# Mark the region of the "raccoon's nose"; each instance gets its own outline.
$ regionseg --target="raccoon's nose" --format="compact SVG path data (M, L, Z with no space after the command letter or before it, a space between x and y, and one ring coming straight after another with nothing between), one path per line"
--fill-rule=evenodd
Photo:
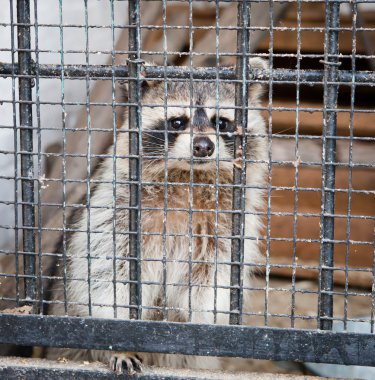
M193 155L196 157L204 157L211 156L215 150L215 146L213 142L207 137L195 137L193 141Z

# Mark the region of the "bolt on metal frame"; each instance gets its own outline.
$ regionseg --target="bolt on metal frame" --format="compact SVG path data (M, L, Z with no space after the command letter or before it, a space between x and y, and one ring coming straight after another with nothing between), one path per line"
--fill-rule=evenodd
M335 196L341 189L335 187L335 170L340 166L336 158L336 143L342 138L336 134L339 85L352 85L352 112L354 108L354 87L361 85L375 85L375 73L340 69L339 35L340 7L344 0L325 0L325 38L323 70L279 69L274 67L270 53L270 70L249 70L247 63L250 53L249 35L251 30L250 18L252 0L238 1L237 47L236 68L221 68L193 69L191 57L192 42L190 46L190 64L188 68L166 67L166 56L163 66L143 66L141 38L140 0L128 0L129 57L127 67L90 65L88 55L88 36L86 40L86 65L65 65L63 55L59 65L45 65L31 61L30 0L17 0L17 18L18 62L0 63L0 75L19 79L19 100L12 103L19 105L19 128L19 152L21 159L22 211L23 244L25 292L24 301L33 306L33 316L0 315L0 343L105 349L129 351L151 351L203 355L236 356L280 360L291 360L375 366L375 338L373 334L335 333L331 331L334 322L333 305L335 293L333 279L334 272L335 218ZM197 80L230 80L236 83L235 110L235 123L245 131L235 139L235 158L239 150L246 151L246 135L248 104L248 84L255 80L272 86L279 83L304 84L324 84L324 117L323 134L321 138L310 136L311 140L318 139L322 141L322 162L321 214L315 215L321 218L320 244L318 325L319 330L281 329L260 326L224 326L142 321L141 227L141 185L141 147L142 141L141 122L140 85L141 76L153 79L175 79L192 81ZM90 78L111 79L114 87L115 79L127 79L129 86L129 125L130 143L129 166L129 248L130 256L129 301L130 319L140 321L98 320L94 318L48 317L38 315L41 300L38 300L37 263L37 233L43 230L36 218L35 188L34 135L32 106L34 102L32 95L34 78L67 78L86 78L88 91ZM242 325L242 292L245 205L246 160L242 160L242 168L234 168L231 250L230 325ZM90 177L90 162L87 163L87 207L90 211L90 183L95 183ZM270 224L268 219L266 245L269 256ZM375 301L371 307L371 332L373 333ZM85 104L90 124L90 99L88 94ZM267 256L266 281L268 290L270 262ZM293 217L296 218L298 197L296 193ZM295 319L295 298L293 300L291 319ZM270 95L270 108L260 107L272 113L272 95ZM351 219L349 199L348 214L340 217ZM271 208L270 202L265 215L270 218ZM350 144L356 140L351 129ZM295 220L293 242L297 241ZM374 164L362 164L362 167L374 168ZM119 155L115 150L114 169ZM89 136L87 160L90 156L90 140ZM374 138L368 137L361 140L375 142ZM64 163L67 158L64 138ZM266 295L266 320L269 300ZM270 17L272 21L272 1L270 1ZM294 180L298 189L298 171ZM87 36L87 1L85 0ZM190 33L192 37L192 22L190 13ZM149 335L150 330L159 332L153 336ZM348 226L347 237L349 241L351 231ZM269 203L272 189L270 185L268 197ZM349 197L356 189L349 188ZM190 344L192 336L199 339ZM163 5L165 11L168 2L164 0ZM88 239L88 258L90 250L90 240ZM270 140L278 138L270 133ZM350 293L346 280L346 294ZM54 335L55 331L61 331L62 335ZM166 29L166 17L164 13L163 20ZM354 52L351 63L355 66ZM273 161L270 153L269 168ZM39 160L42 154L38 145ZM293 273L293 287L296 280ZM68 231L64 224L64 234ZM298 132L296 137L298 150ZM187 3L192 7L192 0ZM103 335L98 336L99 329Z

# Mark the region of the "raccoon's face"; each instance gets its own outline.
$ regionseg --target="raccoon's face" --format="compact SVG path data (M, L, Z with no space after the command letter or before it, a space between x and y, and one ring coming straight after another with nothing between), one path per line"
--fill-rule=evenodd
M168 159L168 168L178 168L182 170L190 170L191 166L195 170L207 170L216 166L217 162L224 165L232 159L235 134L235 129L233 103L234 94L229 87L221 94L220 109L216 109L215 98L215 85L199 83L194 85L191 98L189 92L189 85L185 83L171 83L168 87L168 93L165 107L160 105L153 107L143 106L142 115L142 140L144 159ZM144 100L159 99L163 105L164 95L162 92L161 96L148 97ZM152 92L156 95L155 88Z
M237 129L234 118L235 114L235 84L223 81L218 84L214 82L190 81L169 81L165 87L164 82L152 82L143 89L142 100L142 158L162 167L170 169L206 171L214 171L218 168L233 171L234 143L236 135L242 131L241 127ZM249 109L248 114L248 129L256 134L265 134L264 123L259 112ZM249 103L250 107L259 105L260 91L259 84L250 88L250 96Z

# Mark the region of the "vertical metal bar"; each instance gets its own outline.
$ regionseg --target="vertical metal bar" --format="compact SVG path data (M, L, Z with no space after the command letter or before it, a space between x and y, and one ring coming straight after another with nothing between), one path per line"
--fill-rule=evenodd
M115 52L116 48L115 41L115 26L114 28L115 18L114 1L110 0L111 10L111 37L112 41L111 48L112 82L112 115L113 121L112 125L113 129L113 163L112 167L113 171L112 183L113 197L113 215L112 226L113 232L112 236L113 254L113 312L114 318L117 318L117 244L117 212L118 214L117 205L117 131L117 124L116 126L117 119L115 91L115 74L114 70L115 64Z
M33 145L32 112L32 80L30 77L31 72L30 15L30 5L28 0L17 0L18 61L19 79L19 98L20 104L19 108L20 122L20 146L21 154L22 198L23 204L22 208L23 232L24 267L25 279L25 298L31 301L35 300L36 290L36 251L34 231L35 223L34 188ZM36 308L35 303L32 308Z
M216 200L215 203L215 214L214 237L214 263L215 267L214 272L214 305L213 309L214 315L214 324L217 324L217 309L218 287L218 246L219 212L219 169L220 165L219 156L216 156L215 191ZM219 70L220 66L220 0L215 0L216 13L215 14L215 41L216 69L215 92L216 120L216 145L220 150L219 127L220 94L219 90L220 86Z
M140 159L139 152L140 114L140 90L139 86L140 68L140 30L139 25L140 9L139 0L129 0L128 10L129 14L129 58L128 62L129 78L129 148L129 174L130 186L129 209L129 281L129 319L136 319L140 318L141 292L140 273L141 269L140 260L140 239L139 222L140 200Z
M231 278L230 301L230 324L241 324L242 296L242 269L244 246L243 230L244 226L244 214L242 211L245 200L246 160L243 158L241 169L234 166L233 173L234 177L233 198L232 237L233 236L231 248ZM234 159L245 157L246 153L247 110L248 102L248 83L247 85L248 74L249 30L250 11L249 1L245 0L238 3L238 21L237 46L236 77L240 81L236 83L235 100L235 118L236 130L243 132L236 135L234 146Z
M326 0L325 41L324 66L324 106L323 139L322 164L322 201L321 224L320 238L321 242L320 249L320 256L321 266L320 281L319 320L321 329L332 329L333 304L333 276L334 254L334 214L335 180L336 144L336 134L337 116L336 112L338 91L337 77L338 71L338 58L339 48L338 44L339 12L340 2Z
M190 159L189 188L189 200L188 211L189 215L188 224L188 235L189 239L188 256L189 266L188 289L188 309L189 317L188 321L192 322L192 285L193 253L193 208L194 206L193 197L194 167L193 154ZM191 120L193 119L194 109L193 110L194 102L194 79L192 74L193 66L193 53L194 49L193 28L193 0L188 0L188 18L189 44L188 67L190 71L189 82L189 116ZM193 152L193 129L191 126L189 131L190 143L190 151Z
M168 205L168 84L166 72L168 62L167 27L167 0L163 0L162 5L163 29L163 54L164 76L164 97L163 101L165 122L164 139L164 157L165 161L164 166L164 186L163 223L162 240L163 248L162 258L163 278L162 289L163 293L163 320L168 320L168 312L167 308L168 304L167 293L167 281L168 277L167 268L167 221L168 215L167 211Z
M88 310L89 316L92 316L91 277L91 149L92 144L91 125L90 98L90 76L88 70L87 70L90 66L89 41L89 27L88 4L88 0L84 0L84 9L85 21L84 25L85 37L85 51L86 73L85 77L86 93L86 104L87 126L87 140L86 169L87 178L86 179L86 199L87 221L86 225L87 231L86 251L87 255L87 274L88 296Z
M15 274L16 284L15 288L16 294L16 305L19 306L20 295L19 282L19 235L19 212L18 208L19 202L18 171L18 153L17 155L18 147L17 120L16 101L16 93L15 84L16 80L15 67L15 53L16 49L15 45L14 28L14 7L13 0L10 0L9 4L10 8L11 34L11 50L12 72L12 97L13 119L14 134L13 138L14 154L14 207L15 233L14 237L15 257Z
M344 313L343 317L344 321L344 330L347 330L348 324L348 306L349 302L348 298L349 294L349 260L351 243L350 240L351 231L352 197L353 186L352 182L353 178L353 148L354 126L355 99L356 95L356 85L355 81L356 63L357 44L356 40L357 32L357 18L358 14L357 3L351 4L352 18L352 52L351 56L352 82L350 88L350 109L349 132L349 146L348 169L348 193L347 210L346 233L345 265Z
M37 245L38 249L38 282L37 297L39 301L38 308L38 312L42 314L44 305L43 300L44 287L43 280L43 268L42 245L42 201L41 203L42 193L42 143L41 124L40 101L40 91L39 62L39 38L38 15L38 11L37 0L34 0L34 7L35 49L35 60L37 69L35 75L36 101L35 99L36 107L37 133L37 176L38 180L37 185L37 204L38 210L37 215L38 219L37 223L38 229L38 241Z
M301 47L301 2L298 0L297 9L297 59L296 68L297 72L296 91L296 117L295 140L295 157L294 196L293 219L293 245L292 268L292 286L291 309L291 327L295 328L296 310L296 280L297 258L297 235L298 213L299 178L299 164L300 158L299 141L300 107L300 61L302 60Z
M62 203L63 223L62 230L63 266L63 294L64 310L65 314L68 314L67 276L68 278L67 267L68 263L67 256L67 236L66 232L67 224L67 217L66 212L67 200L66 198L67 188L66 184L67 172L66 168L67 164L67 156L66 158L67 147L66 114L65 103L65 87L64 56L63 9L63 4L62 0L59 0L59 24L60 46L60 52L61 74L60 78L61 84L61 105L62 127L63 136L62 141Z
M268 162L268 174L267 205L267 209L266 213L267 217L266 228L266 247L265 280L266 284L265 285L264 322L265 326L268 326L269 320L269 311L270 275L271 267L270 262L271 240L271 220L272 212L271 214L272 204L272 182L273 168L272 164L273 160L272 156L273 144L273 94L274 68L273 56L274 46L274 32L273 25L274 27L273 10L273 0L269 0L269 74L270 72L268 83Z

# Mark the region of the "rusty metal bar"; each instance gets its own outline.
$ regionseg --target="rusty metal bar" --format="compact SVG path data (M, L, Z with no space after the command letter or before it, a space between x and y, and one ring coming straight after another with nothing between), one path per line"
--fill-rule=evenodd
M134 157L129 158L129 178L130 182L129 187L130 192L129 201L129 290L129 315L130 319L139 319L141 314L140 308L141 302L141 281L140 272L141 268L140 247L140 166L140 145L139 141L140 125L140 88L139 81L141 61L140 58L140 31L139 27L140 7L138 0L131 0L129 3L129 24L137 27L129 28L129 48L130 52L128 61L129 87L129 102L134 105L129 106L129 154Z
M29 227L23 230L23 246L25 282L25 298L32 303L35 313L37 305L34 303L36 294L36 248L34 231L30 227L35 228L34 183L33 143L32 114L32 92L33 80L31 77L31 67L32 63L30 49L31 45L30 26L30 5L28 0L17 0L17 22L24 25L17 27L18 43L18 71L20 75L19 80L19 97L20 137L22 189L22 213L23 227Z
M244 244L244 209L245 195L246 173L246 160L241 159L241 168L234 166L233 173L233 183L234 183L232 204L234 213L232 217L232 234L233 238L231 244L231 279L230 302L230 324L240 324L242 317L242 279ZM236 136L234 144L234 159L243 158L246 153L247 108L248 104L248 87L247 80L249 72L248 67L249 38L250 4L249 0L238 3L238 23L239 29L237 33L237 48L236 75L237 80L235 95L235 118L236 130L243 133Z
M15 75L30 76L34 76L37 69L41 77L52 77L61 78L62 71L66 78L85 78L87 74L92 78L110 78L114 76L119 79L129 77L129 71L127 66L117 66L99 65L86 67L86 65L51 65L41 64L35 67L32 67L29 74L20 73L18 66L14 66L10 63L4 63L0 62L0 75L5 77ZM151 79L160 79L164 78L175 79L188 79L192 76L193 79L212 80L216 80L218 74L220 79L227 80L234 80L237 78L234 70L226 67L218 68L208 67L203 70L198 68L175 67L171 66L166 67L160 66L147 66L143 68L142 74ZM324 70L300 70L299 74L294 69L273 69L272 74L272 81L286 83L288 82L295 83L298 77L301 83L322 83L324 79ZM375 72L369 71L357 71L354 76L356 83L371 84L375 83ZM343 70L337 73L337 82L351 84L353 77L353 73L348 70ZM266 69L261 71L255 71L251 73L252 79L269 81L269 73Z
M338 34L340 4L336 2L326 1L326 24L325 47L324 72L324 105L322 167L322 201L320 243L320 263L321 267L320 274L319 320L319 326L321 329L328 330L332 329L333 303L333 277L334 255L334 244L332 241L334 237L335 185L336 139L337 113L336 114L338 90L337 77L339 63L337 57L339 50L339 32Z

